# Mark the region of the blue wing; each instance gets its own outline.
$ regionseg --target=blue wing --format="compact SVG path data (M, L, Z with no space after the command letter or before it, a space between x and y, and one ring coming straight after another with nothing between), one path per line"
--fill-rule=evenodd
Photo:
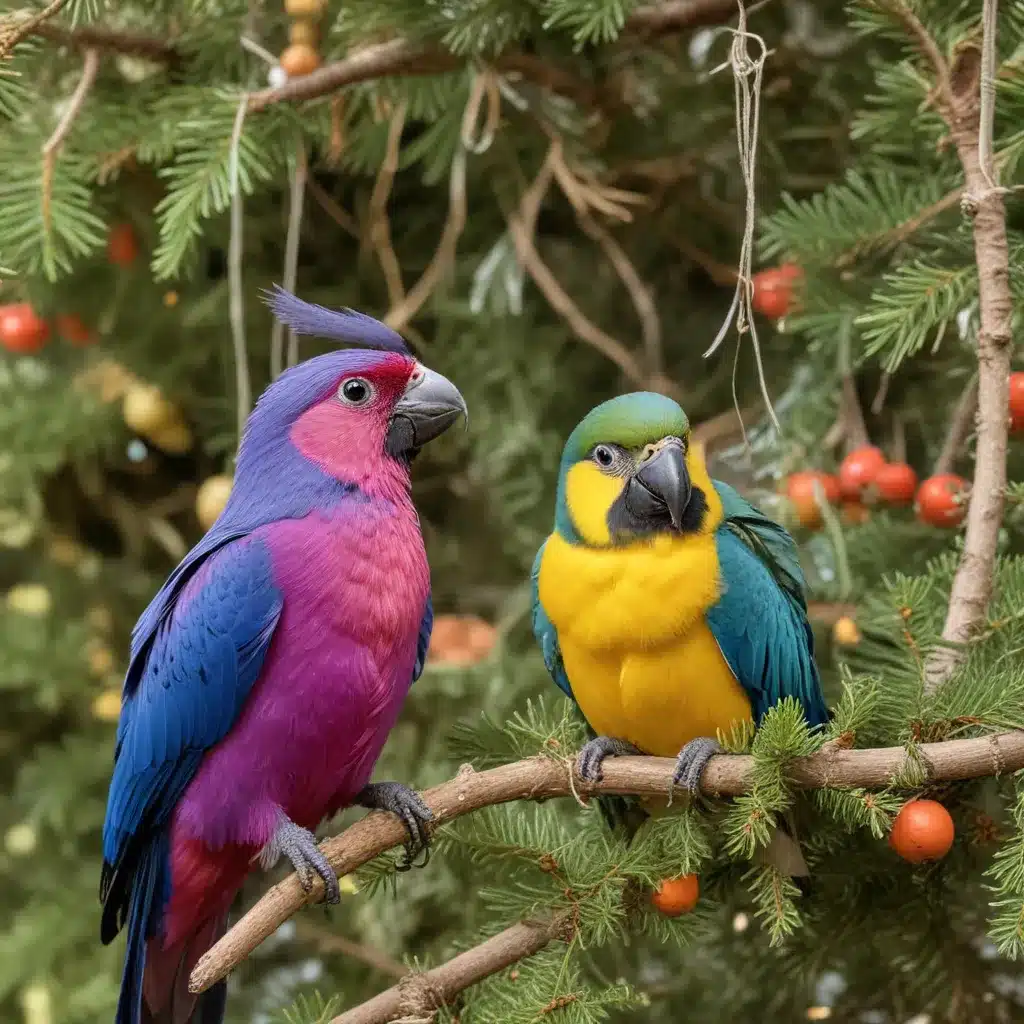
M428 594L426 605L419 629L417 645L417 655L413 673L413 682L417 681L422 674L426 659L431 636L434 616L432 604L432 595Z
M180 568L161 592L164 602L149 634L133 636L133 654L125 684L103 835L104 863L100 894L105 904L101 937L108 943L122 927L128 911L136 868L146 862L147 851L164 826L206 751L228 733L258 676L283 607L283 598L273 582L270 552L262 540L256 537L227 542L213 554L209 575L184 607L175 611L176 590L170 598L164 594L181 574ZM193 574L203 559L193 559L188 566Z
M535 558L531 572L532 604L532 623L534 635L540 647L545 665L553 680L566 695L572 698L573 694L563 663L556 629L541 604L539 596L539 575L545 545L542 545Z
M790 589L798 580L790 567L780 583L772 563L764 561L757 549L744 540L745 530L734 532L727 523L715 534L724 594L706 616L707 622L728 664L750 698L757 724L770 707L789 695L801 702L808 723L813 727L829 721L813 653L813 635L806 615L802 586L797 597Z

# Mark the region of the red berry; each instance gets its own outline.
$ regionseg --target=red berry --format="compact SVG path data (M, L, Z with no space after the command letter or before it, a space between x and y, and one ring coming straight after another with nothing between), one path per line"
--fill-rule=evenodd
M49 337L50 329L48 324L40 318L27 302L0 306L0 342L8 351L21 354L36 353L44 347Z
M912 504L917 486L917 474L907 463L891 463L883 466L879 469L875 477L874 486L881 499L891 504Z
M676 917L693 910L699 898L699 882L697 874L688 874L677 878L665 880L659 884L651 898L655 907L665 916Z
M1010 428L1012 432L1024 431L1024 372L1015 372L1010 375L1009 382L1009 400Z
M132 264L138 256L138 246L133 228L129 223L122 223L114 226L110 232L107 245L107 255L110 262L118 266L126 267Z
M752 304L757 311L773 319L780 319L791 311L794 285L803 275L800 267L792 263L787 263L775 268L770 268L755 274L752 280L753 288Z
M966 516L968 484L963 478L951 473L944 473L932 477L924 481L918 489L916 497L917 514L922 521L931 525L942 527L954 527L960 524Z
M943 805L933 800L917 799L909 802L902 807L894 820L889 839L890 845L902 858L912 863L917 863L940 859L948 853L953 844L955 833L954 823L949 813Z
M826 500L831 504L837 504L840 497L838 481L835 477L818 470L808 470L791 474L786 481L786 494L795 509L797 519L801 525L809 529L815 529L821 526L822 520L820 507L818 503L817 492L819 488Z
M59 335L75 347L84 347L93 343L97 339L93 333L76 314L61 314L56 317L56 325Z
M873 484L878 473L886 464L885 455L875 446L864 446L849 453L843 460L839 469L839 484L843 497L850 500L860 499L864 490Z

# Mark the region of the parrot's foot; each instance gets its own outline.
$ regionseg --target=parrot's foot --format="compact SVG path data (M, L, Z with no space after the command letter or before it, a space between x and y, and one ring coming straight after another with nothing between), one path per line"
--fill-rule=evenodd
M721 752L722 748L716 740L706 737L699 737L688 742L678 754L669 793L670 803L675 787L680 786L693 796L699 794L701 777L709 760L715 755Z
M396 866L399 871L410 870L420 853L424 853L423 867L429 860L430 835L427 824L433 819L433 813L416 792L401 783L393 782L369 783L358 795L355 802L360 806L392 812L402 820L409 837L405 847L405 857Z
M314 883L314 876L318 875L324 881L325 891L324 902L337 905L340 901L340 892L337 875L319 849L314 835L309 830L297 825L285 817L278 826L269 845L276 852L284 853L291 862L304 892L310 894Z
M588 782L599 782L602 778L601 766L604 759L610 756L619 756L638 755L642 753L637 747L626 741L605 736L600 736L589 741L581 750L577 759L577 771L581 778Z

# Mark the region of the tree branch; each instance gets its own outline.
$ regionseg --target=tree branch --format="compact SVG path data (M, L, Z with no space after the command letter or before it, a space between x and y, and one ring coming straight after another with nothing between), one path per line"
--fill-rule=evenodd
M482 808L512 801L604 794L666 796L675 766L673 759L649 757L616 757L604 762L602 782L590 784L577 777L571 760L534 757L478 773L465 764L454 779L424 792L423 798L434 814L434 827ZM294 873L273 887L199 961L190 978L190 991L200 993L223 978L303 905L323 898L322 883L317 880L311 893L305 895ZM822 788L885 787L909 761L905 747L854 750L828 747L808 757L793 760L786 769L790 784L799 789ZM967 779L1004 774L1024 767L1024 730L995 735L919 745L915 752L927 768L929 780ZM340 834L324 841L319 847L338 875L347 874L407 839L404 827L396 817L384 812L372 812ZM753 774L753 758L745 755L717 755L710 760L701 780L701 791L710 796L737 796L749 790Z
M1008 384L1012 339L1011 320L1012 312L1004 199L992 161L992 116L982 119L982 95L995 68L983 65L982 51L973 45L961 47L951 67L919 19L902 0L886 0L886 4L907 30L935 72L935 96L962 165L965 185L961 208L972 220L979 288L980 324L977 345L979 367L976 459L963 551L952 586L943 636L946 645L937 650L926 665L926 690L933 694L955 671L963 658L963 647L983 624L993 588L998 537L1003 515L1006 474ZM985 34L983 46L994 62L995 0L985 0Z
M520 922L436 968L422 973L411 974L392 987L370 1000L334 1018L331 1024L386 1024L397 1019L430 1019L433 1012L451 1001L458 993L513 964L539 952L555 939L570 940L572 930L571 914L567 912L550 917L547 921Z
M4 31L0 36L0 60L5 59L10 52L23 40L36 33L45 22L59 13L70 0L53 0L43 10L30 17L23 22L12 27L3 26Z

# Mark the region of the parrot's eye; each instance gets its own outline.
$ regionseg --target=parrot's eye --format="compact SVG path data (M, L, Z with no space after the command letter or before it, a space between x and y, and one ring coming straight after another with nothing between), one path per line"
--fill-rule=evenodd
M354 406L361 406L367 403L373 396L373 389L369 382L362 378L354 377L344 381L339 389L339 398L346 404Z
M594 449L593 456L598 465L604 468L610 468L615 460L614 452L607 445L599 445Z

